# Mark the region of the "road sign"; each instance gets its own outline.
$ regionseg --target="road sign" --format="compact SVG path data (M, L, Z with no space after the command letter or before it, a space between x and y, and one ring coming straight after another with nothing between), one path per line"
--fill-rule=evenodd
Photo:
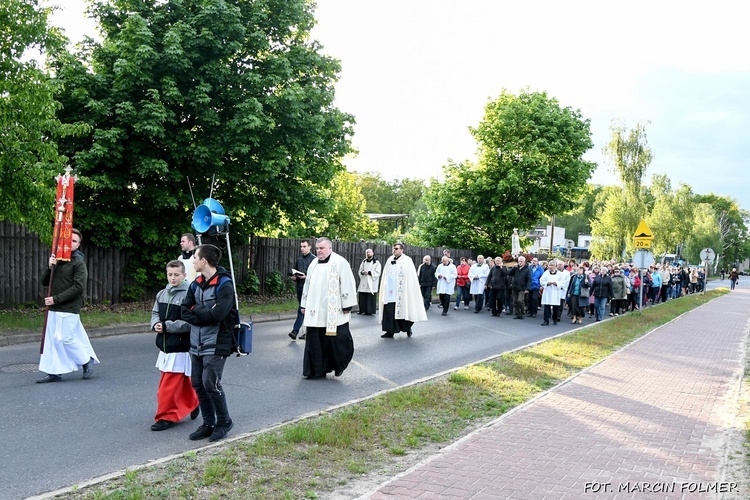
M634 245L637 250L643 249L647 249L651 247L652 238L634 238Z
M654 255L650 251L644 250L639 250L634 253L633 262L637 268L642 269L648 268L655 263Z
M709 248L706 248L700 251L700 259L703 261L709 262L709 263L714 261L716 257L716 254L713 249Z
M634 239L643 238L653 239L654 236L651 230L647 224L645 220L641 219L641 220L634 234Z
M651 242L654 238L653 234L647 224L642 218L634 234L634 246L636 250L647 249L651 247Z

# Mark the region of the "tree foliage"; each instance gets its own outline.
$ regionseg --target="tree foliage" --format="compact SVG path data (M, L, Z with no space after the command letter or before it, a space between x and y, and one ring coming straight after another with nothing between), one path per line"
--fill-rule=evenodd
M477 127L470 129L479 146L477 163L452 163L444 167L444 182L432 182L424 201L428 210L421 216L417 237L426 244L473 248L486 253L500 253L509 248L513 229L528 230L545 215L562 214L573 208L586 189L586 183L596 165L581 158L592 145L589 120L583 119L579 111L561 107L557 100L549 97L544 93L523 91L516 96L504 90L500 96L486 105L484 117Z
M50 239L54 208L54 176L61 171L65 158L58 154L54 138L60 129L55 117L54 87L47 74L29 54L34 51L43 53L64 43L59 32L48 27L49 8L41 8L37 0L4 0L0 6L0 197L4 201L0 207L0 218L23 224L46 239Z
M671 183L666 175L661 174L652 176L651 192L655 200L651 211L646 219L654 235L652 250L655 255L661 255L667 253L675 253L680 246L689 239L694 220L694 195L690 186L683 184L676 190L672 190Z
M188 230L193 206L186 180L188 176L198 201L212 193L231 218L231 233L236 236L300 225L314 226L318 212L309 207L330 208L327 189L336 175L344 169L339 160L348 150L353 118L334 107L334 84L340 69L337 61L320 53L320 45L310 39L314 5L303 0L266 0L258 3L239 0L95 0L92 11L100 23L104 41L85 43L76 54L60 52L54 62L61 86L62 120L67 123L86 123L94 131L84 137L64 142L64 152L73 158L79 176L78 215L96 243L129 248L137 234L139 265L143 269L173 255L174 245L165 250L165 241L175 241L176 235Z
M355 179L366 201L365 213L400 214L408 214L407 218L395 224L394 221L378 221L374 224L368 237L393 243L403 235L409 233L414 226L420 212L425 209L422 199L426 190L426 184L424 180L407 178L403 179L385 180L377 173L366 172L368 173L355 173Z
M625 125L616 122L611 125L611 138L604 150L612 162L613 170L620 177L620 194L615 193L610 196L604 209L592 223L592 256L599 258L620 258L624 252L632 255L634 250L633 235L639 223L647 214L647 198L643 184L643 177L653 158L653 154L648 146L644 125L639 123L632 130L628 130ZM619 200L612 199L618 196L623 199Z
M348 171L343 171L336 176L329 191L330 197L333 201L333 208L321 216L320 230L314 234L326 235L330 238L335 238L347 241L354 241L368 237L374 230L365 212L366 201L356 181L356 176Z

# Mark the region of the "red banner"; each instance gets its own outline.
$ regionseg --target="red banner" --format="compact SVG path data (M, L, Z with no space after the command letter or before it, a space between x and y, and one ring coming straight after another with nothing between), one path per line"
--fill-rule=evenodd
M70 175L70 169L67 167L65 175L57 175L57 191L55 209L55 223L53 241L54 249L54 255L58 260L69 261L71 257L71 250L73 222L73 205L75 177Z

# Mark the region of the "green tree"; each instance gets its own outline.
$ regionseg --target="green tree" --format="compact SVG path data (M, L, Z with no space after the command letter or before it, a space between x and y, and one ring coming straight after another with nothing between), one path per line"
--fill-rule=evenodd
M377 221L377 230L373 237L393 243L402 235L409 232L414 225L419 212L425 209L422 199L426 190L425 181L421 179L397 179L390 181L383 180L379 173L362 173L356 174L356 181L366 201L365 213L408 214L408 219L398 222L398 227L394 228L394 221Z
M710 203L697 203L694 207L694 217L690 237L686 242L682 256L684 259L693 264L700 264L700 251L705 248L712 248L716 251L719 245L719 236L717 224L717 216L716 212Z
M651 192L654 199L653 208L646 219L654 235L652 250L656 255L675 252L679 246L683 244L689 236L694 217L693 193L689 185L683 184L676 191L671 188L671 183L665 174L655 174L652 178Z
M709 205L714 213L712 234L716 235L713 245L708 245L716 251L717 257L715 264L717 269L724 261L729 261L729 265L742 260L749 256L748 249L750 238L747 225L750 220L750 213L740 207L735 200L727 196L720 196L713 194L695 196L695 202ZM694 243L691 248L695 247Z
M95 243L129 247L137 233L135 273L138 280L159 279L158 263L174 253L173 245L164 245L188 228L193 207L186 178L190 180L199 199L212 193L223 205L231 220L232 234L236 237L300 225L314 226L320 211L333 206L325 195L336 174L344 170L340 160L348 150L353 118L334 107L334 86L340 67L337 61L320 53L320 45L310 39L314 4L303 0L267 0L261 3L238 0L100 0L93 3L93 13L100 23L103 37L101 44L88 41L75 55L60 52L55 59L56 72L61 83L62 121L88 124L95 130L85 137L64 143L64 152L73 158L80 178L79 215Z
M352 173L345 171L337 174L329 191L335 207L321 218L321 228L316 234L324 234L329 237L349 241L354 241L371 237L375 232L376 226L370 223L364 211L365 205L365 199L356 183L355 177Z
M596 200L598 195L602 192L603 186L587 183L586 188L581 195L575 207L571 210L560 215L556 215L555 222L556 226L566 228L566 238L572 240L577 244L579 234L591 234L591 222L595 217L597 210ZM551 218L544 218L539 225L546 225L551 224Z
M620 259L623 251L623 234L620 224L621 213L627 212L626 201L619 186L606 186L597 196L595 204L600 207L597 217L591 222L592 232L591 250L592 256L597 259Z
M444 168L445 182L433 182L425 199L427 210L421 218L418 233L419 239L430 245L446 245L474 249L493 255L509 248L513 229L528 230L544 215L561 214L573 208L586 188L586 183L596 165L581 158L592 146L589 121L582 118L580 111L561 107L557 100L544 93L523 91L516 96L504 90L500 96L486 105L484 117L477 127L470 129L479 146L477 163L450 164Z
M59 124L55 118L56 103L54 99L54 87L47 74L30 55L34 50L43 53L65 43L59 32L48 26L49 8L41 8L37 0L4 0L0 5L0 103L0 199L4 200L0 208L0 218L21 223L47 240L51 238L54 203L54 176L61 171L65 158L58 154L54 138L59 131Z
M648 146L644 125L639 123L632 130L628 130L624 124L615 122L611 126L611 138L604 150L612 162L612 169L620 178L621 200L613 200L609 198L604 209L592 224L592 234L594 240L603 238L608 241L597 244L592 241L592 255L599 258L619 258L624 250L631 255L634 251L633 235L639 223L647 215L647 209L643 186L643 177L653 158L653 154ZM606 255L598 252L606 249Z

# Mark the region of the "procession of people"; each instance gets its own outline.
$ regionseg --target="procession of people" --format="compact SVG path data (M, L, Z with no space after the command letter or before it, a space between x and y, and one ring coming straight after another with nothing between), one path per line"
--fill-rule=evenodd
M465 311L473 301L473 314L491 311L493 318L511 314L515 319L536 318L538 309L543 309L543 326L558 325L566 309L572 324L581 324L585 318L602 321L608 304L611 317L702 290L705 285L703 270L654 265L641 271L630 263L610 261L541 260L518 255L509 263L501 257L461 256L457 265L446 248L436 266L431 255L424 255L418 268L402 243L393 243L390 256L379 257L372 248L365 248L363 258L355 269L347 259L333 251L334 243L326 237L300 241L300 254L288 273L296 288L298 309L290 335L291 341L305 340L301 371L305 379L325 379L330 374L340 378L354 358L354 337L351 330L351 315L377 316L383 339L393 339L402 332L410 340L415 334L415 324L427 321L435 292L439 300L441 316L447 316L454 299L454 311L463 302ZM192 440L216 441L224 438L234 426L221 382L227 357L239 352L236 328L240 325L239 306L232 274L219 264L224 253L213 244L197 245L194 233L181 234L179 257L165 264L167 285L156 296L150 317L158 353L156 365L161 374L156 394L156 410L151 431L165 431L183 419L203 417L201 425L187 437ZM49 288L44 300L47 310L39 368L46 376L36 381L41 384L63 381L63 376L80 369L84 380L92 378L94 365L99 363L79 316L88 277L84 256L80 250L82 234L72 226L72 205L65 199L66 188L72 198L72 182L63 188L51 257L41 277L41 283ZM739 278L735 268L729 275L733 289Z

